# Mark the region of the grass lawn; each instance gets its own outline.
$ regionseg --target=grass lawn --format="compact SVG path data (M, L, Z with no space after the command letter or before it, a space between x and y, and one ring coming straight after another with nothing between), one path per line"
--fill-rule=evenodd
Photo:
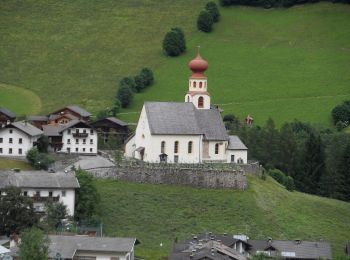
M6 1L0 6L1 23L0 32L2 36L0 52L0 81L32 90L42 99L42 112L47 112L70 103L79 104L94 112L112 105L120 77L136 74L142 67L147 66L153 69L156 77L156 84L145 92L137 95L131 107L119 116L126 121L136 122L144 100L182 101L187 90L187 82L190 72L187 67L188 61L193 58L196 45L202 45L201 52L209 62L209 89L214 103L218 104L228 113L234 113L242 118L249 114L253 115L257 124L264 123L269 116L275 119L278 125L296 118L301 120L331 125L330 112L333 106L350 97L349 81L350 77L349 43L350 5L323 3L302 5L287 9L268 9L244 7L221 8L222 18L210 34L197 32L195 25L198 13L207 1L195 0L189 5L187 0L169 1L144 0L136 1L125 0L117 1L44 1ZM166 31L172 26L180 26L185 30L188 52L179 58L168 58L162 55L161 42Z
M31 115L39 113L41 109L41 100L36 94L29 90L22 88L5 84L0 84L0 107L5 107L16 113L18 118L18 116Z
M255 177L249 177L250 186L248 191L201 189L175 186L138 184L121 182L110 180L95 180L102 199L100 207L100 212L103 222L105 235L114 236L127 236L136 237L142 242L136 249L136 255L149 259L155 260L167 256L176 237L180 240L190 237L194 233L209 231L223 233L243 233L248 235L252 238L263 239L270 237L277 239L292 239L299 238L305 240L317 240L322 239L331 241L334 255L341 255L350 230L350 204L335 200L313 196L297 192L289 192L270 178L265 182ZM160 247L161 242L164 246Z
M24 161L14 160L0 157L0 170L7 170L15 168L18 168L22 170L30 170L34 169L31 167L31 165Z

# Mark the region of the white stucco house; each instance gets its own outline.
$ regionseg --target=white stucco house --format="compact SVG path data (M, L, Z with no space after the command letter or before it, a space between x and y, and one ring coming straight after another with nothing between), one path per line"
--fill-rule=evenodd
M42 125L43 129L44 135L48 137L51 149L57 152L68 153L89 154L93 155L97 154L98 145L98 136L97 132L91 125L84 121L75 119L63 125Z
M75 207L75 190L79 187L79 183L74 174L62 172L51 173L44 171L22 171L18 172L14 171L0 171L0 196L7 196L3 189L13 186L20 188L23 196L29 197L33 199L33 204L36 212L40 213L45 211L45 202L62 202L67 208L67 213L72 216L74 215Z
M199 55L188 64L193 73L189 80L189 89L185 97L185 102L145 102L141 112L135 133L132 137L127 140L125 148L125 157L134 158L149 162L190 163L215 162L228 163L247 163L247 148L237 136L229 136L222 120L219 109L210 103L210 95L207 90L207 77L203 74L208 67L208 63Z
M29 123L25 121L20 121L14 122L8 124L4 127L0 128L0 156L15 157L25 157L27 152L33 147L38 139L39 139L43 132L39 129Z

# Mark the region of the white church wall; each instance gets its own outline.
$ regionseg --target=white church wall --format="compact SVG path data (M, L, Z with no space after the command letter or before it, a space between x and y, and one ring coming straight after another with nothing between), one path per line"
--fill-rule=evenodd
M210 141L209 144L209 159L212 160L225 160L226 162L226 153L227 141ZM215 154L215 145L218 144L219 144L219 147L218 154Z
M198 108L198 101L200 97L203 97L203 108L200 109L210 109L210 96L206 94L202 94L198 93L198 94L192 96L192 103L196 106L194 107Z
M244 164L248 163L247 162L247 155L248 151L246 150L227 150L227 162L231 163L231 155L234 155L234 163L237 163L238 159L242 159Z

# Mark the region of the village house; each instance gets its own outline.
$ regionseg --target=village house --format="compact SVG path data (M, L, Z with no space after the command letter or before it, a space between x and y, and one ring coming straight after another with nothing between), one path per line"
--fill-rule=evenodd
M90 122L90 119L91 115L89 112L82 108L76 105L70 105L53 112L53 113L46 116L30 116L28 117L28 121L32 123L37 127L41 129L45 125L63 125L68 123L73 120L77 120L86 122Z
M56 152L67 153L89 154L93 155L97 154L98 144L98 139L96 130L89 124L87 122L74 119L65 124L61 125L43 125L43 131L44 135L48 137L51 150Z
M330 243L323 241L281 240L274 240L270 238L263 240L253 240L245 235L217 235L210 232L198 236L194 236L190 239L183 242L177 243L173 246L173 251L168 260L185 260L194 259L198 260L207 259L217 260L232 259L240 260L247 259L254 255L262 254L271 258L286 259L307 259L311 260L324 259L332 260L332 252Z
M49 242L49 259L82 260L134 260L134 248L138 241L134 238L108 237L72 236L50 235L48 236ZM16 259L18 259L18 245L11 249L11 255Z
M102 140L102 141L107 143L111 136L111 140L113 138L117 141L122 143L126 140L130 133L131 132L128 126L128 123L122 121L114 117L108 117L94 122L90 124L95 128Z
M12 122L14 122L16 118L16 114L13 112L5 108L1 108L0 106L0 128L5 126L11 123Z
M198 52L197 57L190 62L189 66L192 71L192 75L189 79L188 91L185 97L185 102L145 102L140 115L135 134L126 140L125 153L125 157L134 158L149 162L190 163L215 162L224 163L247 163L247 148L237 136L229 136L222 120L220 110L215 106L211 104L211 98L208 91L207 78L204 73L208 67L208 62L201 57Z
M27 152L35 146L37 141L40 137L42 135L42 131L29 123L25 121L20 121L16 122L13 122L0 129L0 156L15 157L25 157Z
M23 195L32 198L34 207L37 213L41 213L45 212L45 202L62 202L67 208L67 213L72 216L74 216L75 206L75 190L80 187L78 181L74 174L70 173L60 172L50 173L43 171L22 171L18 172L14 171L0 171L0 196L6 196L4 189L12 186L20 188Z

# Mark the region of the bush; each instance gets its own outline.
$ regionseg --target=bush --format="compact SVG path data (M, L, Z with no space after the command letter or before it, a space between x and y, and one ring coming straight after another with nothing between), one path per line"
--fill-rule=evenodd
M201 11L198 17L197 22L197 27L200 31L207 32L211 32L212 30L213 23L213 19L211 15L208 11Z
M40 153L37 148L36 149L35 147L30 150L27 153L26 157L30 164L36 169L40 170L42 169L47 170L52 163L54 163L54 161L51 157L44 153Z
M139 92L145 88L146 87L145 82L145 81L142 75L136 75L134 78L136 91Z
M127 86L133 91L136 92L138 92L135 81L134 82L134 77L125 77L120 80L119 87L126 85Z
M117 99L118 99L120 103L123 108L127 107L132 101L133 97L133 93L131 89L128 85L124 84L122 85L120 85L117 94Z
M228 6L232 5L231 0L220 0L219 2L221 6Z
M153 84L154 80L154 76L152 70L148 68L143 68L140 73L140 74L143 78L145 86L149 86Z
M208 2L205 7L206 11L210 12L209 13L212 17L214 23L219 21L220 17L220 13L218 7L216 3L211 1L212 2Z
M287 190L292 191L295 189L294 181L292 177L288 176L287 176L281 171L277 169L270 169L268 172L269 175L279 183L283 185Z
M332 112L332 116L334 124L338 124L338 122L340 122L344 123L345 126L349 125L350 119L350 100L348 100L333 108Z
M184 52L186 49L185 37L183 32L181 28L175 27L177 28L173 28L168 32L166 34L163 41L163 49L165 53L169 56L177 56Z

